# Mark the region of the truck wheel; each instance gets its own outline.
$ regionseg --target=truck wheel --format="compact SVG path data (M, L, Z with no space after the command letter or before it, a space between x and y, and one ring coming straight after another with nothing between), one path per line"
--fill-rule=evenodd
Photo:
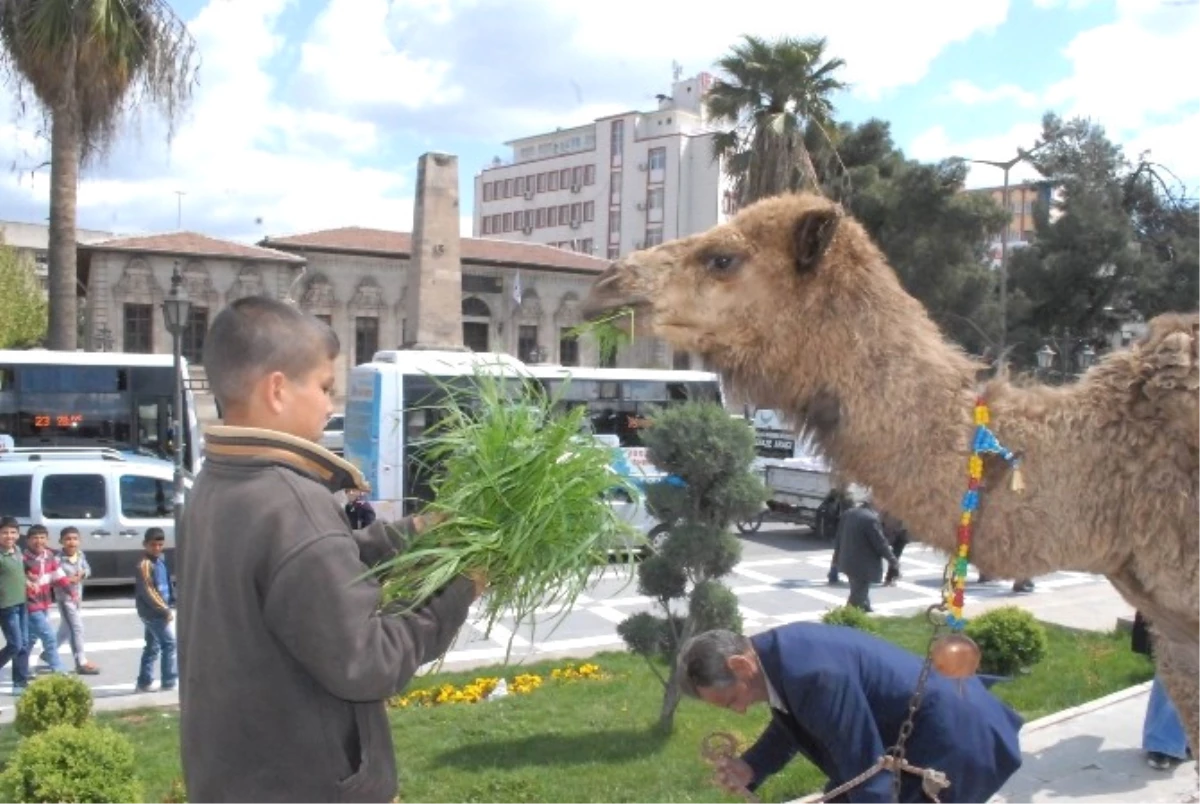
M648 535L648 539L650 547L653 552L659 552L665 543L669 535L670 529L666 523L661 523L652 528Z
M749 519L740 521L736 523L736 527L741 534L752 534L757 532L761 527L765 518L765 511Z

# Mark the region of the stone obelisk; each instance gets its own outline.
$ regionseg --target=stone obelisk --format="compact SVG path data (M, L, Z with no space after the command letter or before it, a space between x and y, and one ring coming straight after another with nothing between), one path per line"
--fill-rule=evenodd
M462 287L460 254L459 191L456 156L440 153L426 153L419 157L410 264L405 295L406 324L403 336L405 349L465 350L462 335Z

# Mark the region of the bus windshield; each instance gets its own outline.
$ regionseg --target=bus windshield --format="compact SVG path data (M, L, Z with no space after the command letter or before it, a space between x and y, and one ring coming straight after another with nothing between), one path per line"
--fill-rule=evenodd
M634 448L643 446L641 434L650 421L654 411L689 401L721 403L719 384L715 381L634 380L630 379L608 380L578 378L564 379L543 379L549 394L567 406L585 406L593 434L617 436L621 448Z

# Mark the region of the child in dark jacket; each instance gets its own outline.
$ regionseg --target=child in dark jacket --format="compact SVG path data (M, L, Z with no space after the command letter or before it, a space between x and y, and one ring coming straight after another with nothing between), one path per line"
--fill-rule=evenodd
M135 601L137 611L144 624L145 641L135 692L150 692L155 662L161 657L161 692L175 689L177 679L176 656L176 641L173 624L174 593L165 557L165 533L161 528L153 527L146 531L143 543L145 554L139 562L135 574Z

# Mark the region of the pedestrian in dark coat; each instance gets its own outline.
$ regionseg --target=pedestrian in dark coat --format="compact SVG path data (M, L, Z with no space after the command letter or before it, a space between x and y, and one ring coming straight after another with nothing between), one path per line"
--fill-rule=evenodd
M694 637L681 647L676 670L685 694L740 713L756 703L770 705L772 720L757 741L743 755L720 761L716 781L733 793L740 788L755 789L800 753L828 776L827 792L870 769L898 739L922 665L921 659L882 639L854 629L817 623L793 623L748 638L728 631L710 631ZM933 671L928 679L904 753L911 765L943 772L951 784L938 794L942 802L986 802L1022 764L1018 735L1023 722L1020 716L987 691L982 679L950 680ZM882 771L850 789L836 800L852 802L893 802L893 774ZM927 802L920 776L904 774L899 797L900 802Z
M847 604L868 612L872 610L869 599L870 584L883 581L882 561L895 571L898 578L899 563L887 541L879 515L868 505L860 505L843 513L838 527L837 568L847 576L850 584L850 594Z

